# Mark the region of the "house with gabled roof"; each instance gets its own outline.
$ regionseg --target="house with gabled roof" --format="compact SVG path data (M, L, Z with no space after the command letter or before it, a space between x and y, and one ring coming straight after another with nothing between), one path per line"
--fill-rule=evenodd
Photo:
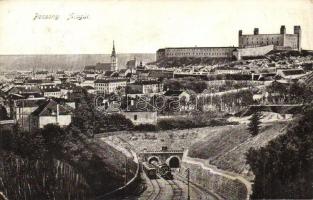
M56 124L62 127L69 126L72 121L72 119L73 109L69 106L65 104L60 104L55 101L51 99L49 99L44 103L42 104L31 114L32 128L43 128L45 125L50 124Z
M176 98L180 100L181 98L185 98L185 102L186 101L188 102L190 99L190 93L189 95L186 91L178 90L167 90L164 94L165 97L170 99L171 98Z

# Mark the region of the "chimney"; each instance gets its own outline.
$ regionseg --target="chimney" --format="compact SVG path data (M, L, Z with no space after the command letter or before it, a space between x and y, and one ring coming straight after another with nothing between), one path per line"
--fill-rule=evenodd
M259 33L259 28L254 28L254 35L258 35Z
M280 29L280 34L286 34L286 29L285 25L282 25Z
M239 36L242 36L242 30L239 30Z

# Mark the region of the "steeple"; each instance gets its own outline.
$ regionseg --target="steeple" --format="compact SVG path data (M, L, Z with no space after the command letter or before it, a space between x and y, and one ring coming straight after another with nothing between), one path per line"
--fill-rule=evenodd
M114 41L113 39L113 47L111 55L111 57L116 57L116 54Z
M111 55L111 70L114 71L118 71L117 62L117 60L114 41L113 39L113 47Z

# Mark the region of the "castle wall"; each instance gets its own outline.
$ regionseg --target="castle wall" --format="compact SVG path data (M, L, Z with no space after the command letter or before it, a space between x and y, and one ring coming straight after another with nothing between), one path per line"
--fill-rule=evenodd
M288 46L292 48L292 49L296 49L299 47L297 46L298 40L298 35L294 34L288 34L284 35L284 46Z
M294 33L292 34L286 34L286 29L284 25L282 25L279 34L259 34L259 32L258 28L254 28L254 34L248 34L244 35L242 34L242 30L239 30L239 36L238 40L239 44L239 48L260 47L258 46L274 45L276 50L301 50L301 27L299 26L294 26Z
M233 54L232 53L234 49L235 51L235 47L187 47L185 48L171 48L159 49L157 52L157 58L158 60L165 57L174 57L178 58L183 57L206 58L232 58Z
M165 49L165 56L168 57L203 57L222 58L227 58L232 57L232 51L236 48L230 47L231 48L224 47L218 48L217 46L216 48L210 47L204 48L200 48L194 47L196 48L169 48Z
M269 45L284 46L284 35L282 34L262 34L258 35L245 35L239 36L239 47L242 48L253 47Z
M236 49L238 50L234 53L238 60L240 60L241 57L254 57L263 56L270 52L270 51L274 50L274 45L268 45L266 46L258 47L248 48Z

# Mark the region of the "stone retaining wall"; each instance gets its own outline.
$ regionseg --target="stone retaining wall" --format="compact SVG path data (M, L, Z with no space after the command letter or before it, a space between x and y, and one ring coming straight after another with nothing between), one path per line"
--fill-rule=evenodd
M216 194L225 199L230 200L242 200L246 199L248 200L251 193L251 183L240 176L232 175L226 172L225 173L221 170L219 170L213 167L208 166L201 162L197 159L189 158L184 157L182 163L180 173L185 176L186 176L185 172L188 167L190 170L190 181Z

